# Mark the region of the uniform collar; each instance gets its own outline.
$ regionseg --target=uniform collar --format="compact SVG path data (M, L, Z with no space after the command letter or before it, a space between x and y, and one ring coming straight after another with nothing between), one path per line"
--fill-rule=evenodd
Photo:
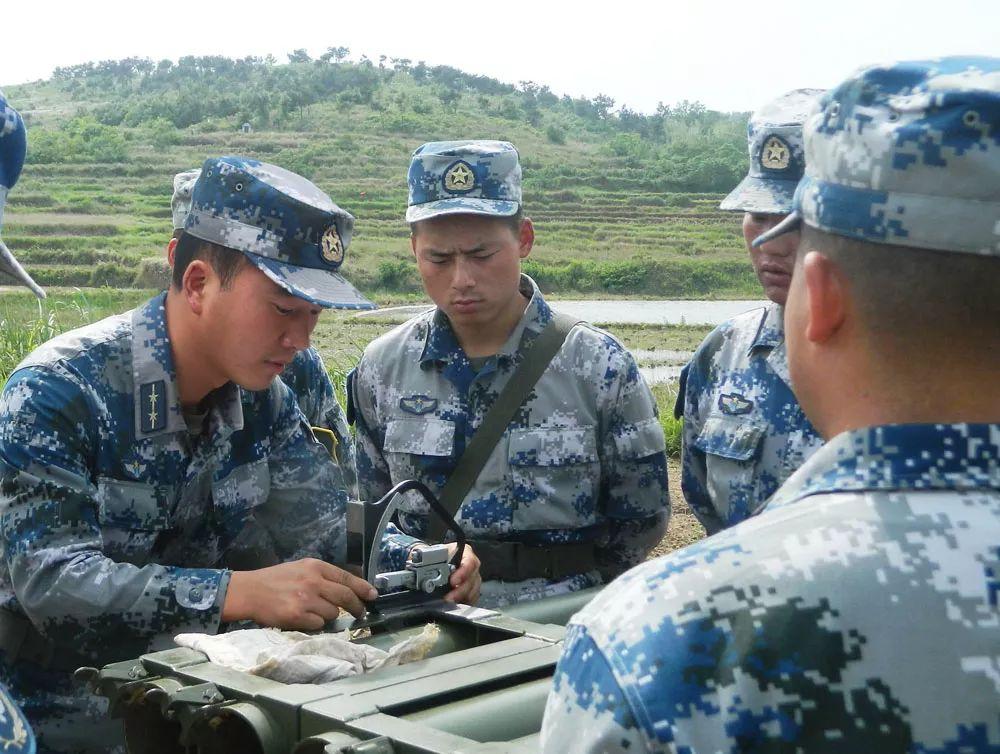
M552 318L552 311L545 301L536 284L528 275L521 274L519 288L522 294L529 297L528 305L516 326L498 353L498 357L514 358L526 333L531 333L533 337L542 331ZM448 362L462 351L447 316L440 309L436 308L430 314L420 361L422 364L433 361Z
M166 293L162 293L132 312L132 332L133 336L132 355L134 415L135 436L143 440L165 433L188 432L183 416L176 381L176 373L167 329L165 303ZM243 428L243 414L240 388L232 383L228 383L212 393L208 420L211 431L234 431Z
M776 348L784 343L784 330L783 307L773 302L769 302L765 306L757 332L749 348L748 354L759 348Z
M839 492L926 490L932 489L951 490L1000 489L1000 424L959 424L905 424L880 426L845 432L829 441L789 478L765 507L770 509L792 503L810 495Z

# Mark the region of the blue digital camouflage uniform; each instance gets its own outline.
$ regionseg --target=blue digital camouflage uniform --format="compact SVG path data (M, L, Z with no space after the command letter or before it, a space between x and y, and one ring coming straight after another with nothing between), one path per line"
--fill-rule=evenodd
M0 399L0 457L3 463L3 516L0 528L7 565L0 573L0 608L29 620L26 630L51 642L55 655L49 670L29 660L3 664L5 678L50 746L57 749L64 715L77 727L71 712L87 695L73 689L67 671L79 666L103 664L171 645L172 635L186 631L217 632L230 568L247 569L305 557L344 562L346 489L339 470L312 437L288 388L277 379L266 393L245 392L230 383L213 394L203 436L192 437L180 411L161 295L135 310L60 336L34 352L14 371ZM88 708L99 714L99 702L87 700Z
M336 397L334 387L320 355L316 349L309 348L297 354L281 373L280 379L290 387L311 426L331 432L333 437L333 454L341 469L347 489L352 496L357 495L357 484L354 463L354 444L343 409ZM192 169L176 174L173 181L173 191L171 206L174 231L183 230L187 216L190 211L194 186L201 174L201 169Z
M5 559L0 572L0 671L35 727L44 751L106 750L121 740L121 723L105 717L106 703L74 685L69 675L76 666L102 664L170 646L176 632L217 632L230 572L307 557L344 562L346 488L340 470L313 436L289 388L276 379L266 391L250 392L229 382L204 398L206 413L200 432L191 430L181 411L162 294L135 310L59 336L30 354L11 376L0 398L0 536ZM369 305L351 285L337 274L353 220L310 183L275 166L231 157L207 160L194 190L187 232L239 250L286 290L321 305Z
M1000 425L899 425L842 434L814 455L783 487L764 514L664 558L648 562L617 580L572 620L546 711L542 749L553 752L731 752L735 751L878 752L994 752L1000 742Z
M499 606L593 586L641 561L664 533L669 515L665 442L654 401L630 353L609 334L582 323L573 330L516 415L456 513L456 519L484 560L481 606ZM370 343L348 384L357 425L357 465L361 499L378 500L393 484L416 477L439 495L470 440L522 358L523 351L552 319L552 313L532 279L521 275L520 293L530 302L499 352L474 367L458 342L446 315L435 308ZM508 218L520 210L522 173L517 150L510 142L480 140L426 143L414 151L409 168L407 222L414 223L459 213ZM399 514L401 529L414 537L427 533L427 503L410 493ZM542 569L524 565L542 555L550 562ZM496 552L502 549L517 556L501 560ZM490 560L499 576L488 577Z
M784 340L783 307L773 302L723 323L705 339L683 371L675 413L684 417L682 444L682 492L691 508L709 535L737 523L756 512L792 472L822 444L822 440L803 413L791 390ZM750 172L720 205L723 210L783 215L790 213L795 186L805 170L801 125L822 90L802 89L787 93L755 112L748 123Z
M3 213L9 191L18 180L23 166L26 150L26 130L20 114L8 104L4 94L0 91L0 229L2 229ZM34 736L23 714L16 704L5 686L0 685L0 750L14 754L33 754L36 750ZM4 243L0 239L0 271L10 274L33 290L40 298L44 298L44 293L17 262Z
M785 480L823 443L821 438L804 415L791 389L784 338L783 307L770 301L765 307L745 313L720 325L703 341L684 371L678 407L683 406L682 491L691 508L709 535L737 523L756 513Z
M571 620L543 723L543 750L585 752L851 751L992 753L1000 749L1000 424L889 424L844 432L827 443L787 480L758 517L625 574ZM795 194L795 210L785 229L803 221L832 233L876 242L905 263L905 246L992 256L1000 265L1000 140L983 124L1000 122L1000 58L948 58L868 67L826 95L805 125L807 172Z
M455 517L470 538L537 543L599 542L597 555L607 573L617 574L641 561L663 535L669 513L664 436L651 394L630 354L612 335L586 324L575 327L498 445ZM522 275L522 292L532 297L523 316L501 350L477 372L463 352L445 316L436 309L415 318L369 344L350 382L357 427L357 464L361 499L378 500L393 484L415 477L439 493L471 438L520 360L519 353L551 319L551 311L531 279ZM559 580L485 581L479 604L490 606L553 595L603 583L597 570ZM424 501L412 496L401 506L400 529L414 536L424 535L428 511Z

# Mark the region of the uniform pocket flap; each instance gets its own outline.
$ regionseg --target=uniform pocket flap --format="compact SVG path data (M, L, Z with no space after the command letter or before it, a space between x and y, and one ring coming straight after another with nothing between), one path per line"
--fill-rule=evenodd
M705 453L739 461L747 461L753 457L765 432L765 427L738 417L725 417L711 416L706 419L701 431L694 441L694 446Z
M452 456L454 451L455 423L428 416L427 418L397 419L387 421L384 448L387 451L429 456Z
M510 433L508 456L509 463L514 466L560 466L595 462L598 460L594 428L588 427L515 430Z
M99 478L97 487L98 517L101 523L121 528L152 531L166 529L169 521L166 489L139 482L119 480L108 478Z
M664 452L666 448L665 439L663 428L658 418L654 417L634 424L626 425L614 438L618 455L626 459L637 459Z

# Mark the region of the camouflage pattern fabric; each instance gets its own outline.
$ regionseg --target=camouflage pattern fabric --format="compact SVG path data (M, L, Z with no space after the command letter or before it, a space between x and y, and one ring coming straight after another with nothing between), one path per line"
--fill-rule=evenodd
M934 60L901 62L867 67L824 95L805 125L806 172L794 195L794 211L787 220L754 241L755 246L795 228L802 222L829 233L876 243L989 255L1000 254L1000 145L996 124L1000 121L1000 58L974 57L947 57Z
M192 236L240 252L274 282L293 295L322 307L368 309L375 308L338 271L343 263L353 232L354 218L311 182L281 167L242 157L227 156L206 160L191 190L190 209L185 219L184 231Z
M522 542L532 544L596 542L598 559L606 573L617 574L641 561L663 535L669 514L664 436L653 399L630 353L611 335L585 324L574 328L510 426L456 515L469 538ZM519 362L520 348L536 337L553 315L531 278L522 275L520 291L531 298L524 315L499 353L477 372L459 345L446 317L436 309L417 317L370 343L349 382L349 396L357 424L357 463L361 499L378 499L395 483L415 477L439 494L476 429ZM594 570L553 583L540 578L517 582L485 582L479 604L496 606L601 584L603 576ZM428 512L424 501L412 496L402 503L400 529L415 537L424 534Z
M345 487L352 499L357 499L357 484L354 443L344 411L338 400L331 380L320 355L316 349L309 348L299 352L281 373L280 378L292 391L303 413L311 426L330 430L336 439L335 459L340 466Z
M192 436L182 415L165 321L163 294L138 309L57 337L34 352L12 374L0 398L0 537L5 558L0 569L0 607L8 618L23 619L29 636L50 648L50 658L42 663L6 655L0 669L46 748L67 751L99 741L102 751L116 739L102 701L73 686L68 673L77 666L103 664L170 646L174 633L217 632L230 569L254 568L309 556L337 563L344 562L346 492L340 469L313 437L290 390L277 379L266 392L246 392L230 383L211 393L203 433Z
M760 516L625 574L572 619L542 726L544 752L857 752L1000 752L1000 424L887 425L841 434L819 451L789 480Z
M676 413L683 412L682 489L687 502L709 535L737 523L754 514L790 475L823 444L821 438L804 415L791 389L784 339L783 307L771 302L762 309L754 309L719 326L701 344L683 374Z
M408 173L408 206L405 219L410 223L451 214L477 214L493 216L514 216L522 204L522 173L516 148L509 142L482 140L431 142L422 145L413 152Z

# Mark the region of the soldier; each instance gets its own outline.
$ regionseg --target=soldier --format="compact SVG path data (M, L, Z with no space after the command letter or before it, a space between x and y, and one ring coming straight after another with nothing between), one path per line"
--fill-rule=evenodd
M281 371L280 378L291 390L318 439L329 445L329 449L336 462L340 465L344 482L350 496L356 499L357 493L353 438L350 433L344 412L336 396L334 387L319 352L315 348L309 347L298 352L290 363ZM184 228L184 223L191 206L191 192L201 172L199 168L178 173L174 178L174 190L171 202L173 225L173 236L167 247L167 262L173 267L175 250Z
M837 752L1000 751L1000 548L1000 333L1000 134L1000 58L946 58L868 67L825 95L805 126L806 173L783 231L805 221L785 313L790 373L801 406L828 442L782 486L760 516L624 575L571 621L542 731L545 751L658 752L777 751Z
M346 489L339 468L312 435L290 390L275 376L304 347L323 307L367 302L339 273L354 220L309 181L278 167L234 156L206 160L175 255L171 288L135 310L59 336L29 355L12 374L0 398L0 457L2 461L0 534L6 558L0 570L0 635L4 680L26 704L26 712L47 751L103 750L121 740L121 727L106 718L102 701L74 687L69 674L79 665L100 665L171 645L172 636L182 631L217 633L228 622L250 620L266 627L319 629L344 608L358 616L375 593L370 584L330 564L344 561ZM453 598L464 599L477 582L465 563L453 577ZM402 568L407 543L398 535L390 545L393 564Z
M723 323L706 338L682 373L675 414L683 417L682 490L690 507L710 535L754 514L790 474L823 443L803 413L791 390L784 339L783 308L786 300L798 241L798 234L789 234L755 249L749 242L785 218L791 210L794 190L803 173L802 122L822 90L799 89L774 100L753 115L748 124L750 174L721 202L720 209L743 211L743 234L755 272L770 303Z
M356 420L359 487L363 499L377 499L395 482L415 477L440 493L502 390L525 359L523 355L554 316L534 282L520 271L520 261L531 252L535 233L521 206L521 171L516 149L505 141L464 141L427 143L414 152L409 171L409 205L406 216L411 228L411 247L426 291L437 307L370 343L349 382L349 418ZM651 394L628 351L609 334L586 324L575 325L490 454L468 493L461 497L457 517L483 562L481 605L498 606L594 586L640 562L663 535L669 514L664 436ZM406 500L400 516L401 529L415 537L427 533L427 510L420 500Z
M9 105L2 91L0 91L0 230L2 230L3 213L8 193L17 181L22 169L26 153L26 130L20 114ZM36 750L34 736L24 716L5 687L0 684L0 743L4 752L11 754L33 754ZM12 276L28 287L40 298L45 298L45 294L17 261L4 243L0 239L0 271Z

